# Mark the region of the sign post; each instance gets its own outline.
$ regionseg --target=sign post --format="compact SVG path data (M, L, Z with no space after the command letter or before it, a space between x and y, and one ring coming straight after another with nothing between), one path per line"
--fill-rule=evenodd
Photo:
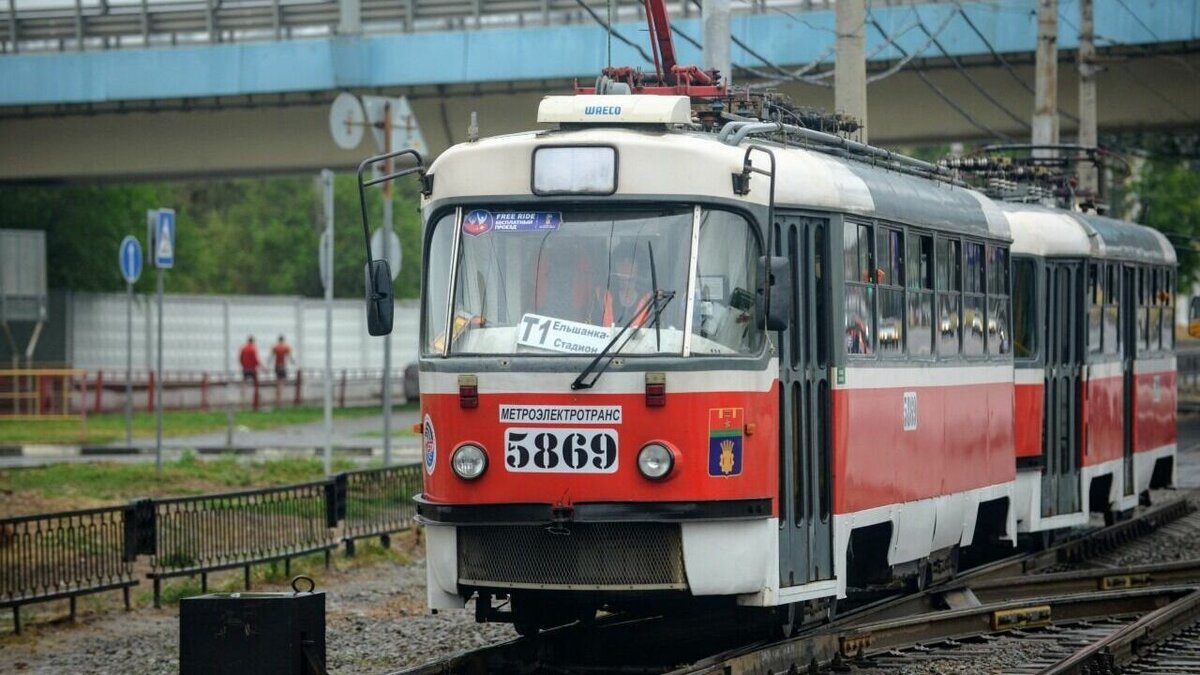
M320 265L321 279L324 287L325 309L325 369L323 381L324 431L324 469L327 477L332 474L332 401L333 397L332 342L333 275L334 216L333 171L323 170L320 175L323 197L325 227L320 246Z
M164 387L163 378L163 297L164 289L163 270L172 268L174 260L175 212L171 209L160 208L148 212L148 221L152 224L150 228L153 234L150 244L157 273L157 333L155 402L156 424L156 469L162 471L162 392Z
M119 262L121 273L127 284L127 308L126 315L127 338L126 345L125 412L126 442L127 446L132 446L132 386L131 382L132 362L132 318L133 286L139 278L142 270L142 253L140 244L137 238L131 235L125 237L119 248Z

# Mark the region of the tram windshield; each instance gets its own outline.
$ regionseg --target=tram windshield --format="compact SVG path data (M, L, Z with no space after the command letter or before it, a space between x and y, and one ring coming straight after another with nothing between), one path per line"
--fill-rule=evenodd
M628 324L633 333L620 349L620 355L683 354L686 340L691 354L741 354L757 352L763 336L752 320L759 244L746 219L729 212L674 206L634 210L563 210L463 209L461 223L450 213L434 224L425 282L425 354L483 354L594 355L600 353L622 327ZM690 277L693 230L698 225L695 279ZM657 317L651 301L657 292L659 299Z

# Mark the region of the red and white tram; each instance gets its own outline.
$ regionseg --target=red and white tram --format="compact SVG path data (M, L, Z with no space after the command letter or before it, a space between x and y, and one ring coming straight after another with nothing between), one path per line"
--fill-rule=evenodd
M1175 254L1162 235L1135 224L1035 206L1004 204L952 181L930 179L937 167L862 146L839 146L823 135L775 123L734 121L715 131L698 128L687 96L548 96L538 118L559 128L472 141L448 149L424 172L424 259L420 366L425 482L417 504L427 535L429 607L460 607L474 595L479 619L515 621L522 632L637 603L713 597L726 603L816 613L849 590L906 581L918 584L953 573L961 550L981 542L1013 544L1018 535L1082 524L1091 510L1115 514L1132 507L1146 489L1171 483L1175 450L1172 280Z

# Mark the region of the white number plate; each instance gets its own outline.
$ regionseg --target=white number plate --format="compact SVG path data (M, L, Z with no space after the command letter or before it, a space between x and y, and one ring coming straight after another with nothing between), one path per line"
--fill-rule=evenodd
M505 467L510 472L558 473L616 473L618 466L618 452L617 433L610 429L584 429L508 428L505 432Z

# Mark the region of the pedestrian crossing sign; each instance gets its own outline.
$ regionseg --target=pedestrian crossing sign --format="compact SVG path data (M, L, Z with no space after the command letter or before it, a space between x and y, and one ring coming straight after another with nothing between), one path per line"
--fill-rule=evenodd
M173 267L174 258L175 214L174 209L157 209L155 222L153 246L155 263L158 268L168 269Z

